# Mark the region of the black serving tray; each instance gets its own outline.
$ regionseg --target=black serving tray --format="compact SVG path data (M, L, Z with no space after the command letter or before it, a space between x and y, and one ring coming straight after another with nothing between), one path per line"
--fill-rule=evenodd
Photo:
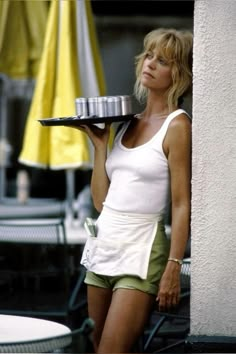
M102 123L110 123L117 122L128 121L136 117L135 116L134 114L129 114L127 115L115 116L103 117L91 116L83 118L80 116L63 117L57 118L52 118L38 119L39 122L44 126L70 126L74 125L75 126L86 125Z

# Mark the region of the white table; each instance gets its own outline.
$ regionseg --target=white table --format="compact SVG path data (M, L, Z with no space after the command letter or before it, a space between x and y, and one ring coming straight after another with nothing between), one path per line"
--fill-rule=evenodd
M70 335L71 331L68 327L57 322L29 317L8 315L0 315L0 352L16 353L17 352L21 353L26 352L51 352L65 347L71 344L72 339ZM56 340L51 338L59 337Z

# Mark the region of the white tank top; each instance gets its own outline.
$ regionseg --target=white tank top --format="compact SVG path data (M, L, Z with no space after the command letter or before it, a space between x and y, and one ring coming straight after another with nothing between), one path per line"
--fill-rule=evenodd
M122 143L122 138L128 126L129 122L124 124L124 126L118 134L115 139L113 148L106 161L106 169L110 182L109 190L103 205L120 212L147 214L156 213L161 214L165 213L169 204L170 194L170 182L168 162L163 151L163 142L170 122L177 116L182 113L188 114L182 109L178 109L168 116L158 132L146 143L134 148L126 148Z

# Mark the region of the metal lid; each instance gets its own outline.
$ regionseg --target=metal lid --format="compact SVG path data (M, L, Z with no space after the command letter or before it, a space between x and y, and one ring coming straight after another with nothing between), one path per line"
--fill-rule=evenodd
M107 101L107 96L98 96L97 99L99 102L103 102Z
M119 96L121 99L122 100L130 100L131 98L131 96L127 95L123 95Z
M97 102L98 98L99 97L89 97L88 100L88 102Z
M116 101L116 102L121 100L121 97L119 96L107 96L107 101L112 102Z
M87 98L83 97L79 97L74 100L77 102L87 102Z

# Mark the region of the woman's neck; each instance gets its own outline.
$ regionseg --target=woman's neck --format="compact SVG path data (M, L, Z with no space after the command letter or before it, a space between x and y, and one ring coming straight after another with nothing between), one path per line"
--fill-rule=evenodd
M143 113L146 115L144 116L154 116L158 117L167 116L170 112L168 105L167 106L166 102L161 101L157 101L153 102L148 101Z
M168 115L177 109L178 109L178 107L174 107L171 111L168 106L168 105L162 102L157 102L153 103L147 102L147 104L145 108L138 116L139 119L147 120L152 119L157 120L161 120L165 119Z
M147 99L147 103L145 109L144 108L145 115L151 116L154 115L159 116L166 115L166 116L177 109L178 109L178 107L174 107L170 109L167 98L166 93L161 92L157 93L157 92L150 91Z

